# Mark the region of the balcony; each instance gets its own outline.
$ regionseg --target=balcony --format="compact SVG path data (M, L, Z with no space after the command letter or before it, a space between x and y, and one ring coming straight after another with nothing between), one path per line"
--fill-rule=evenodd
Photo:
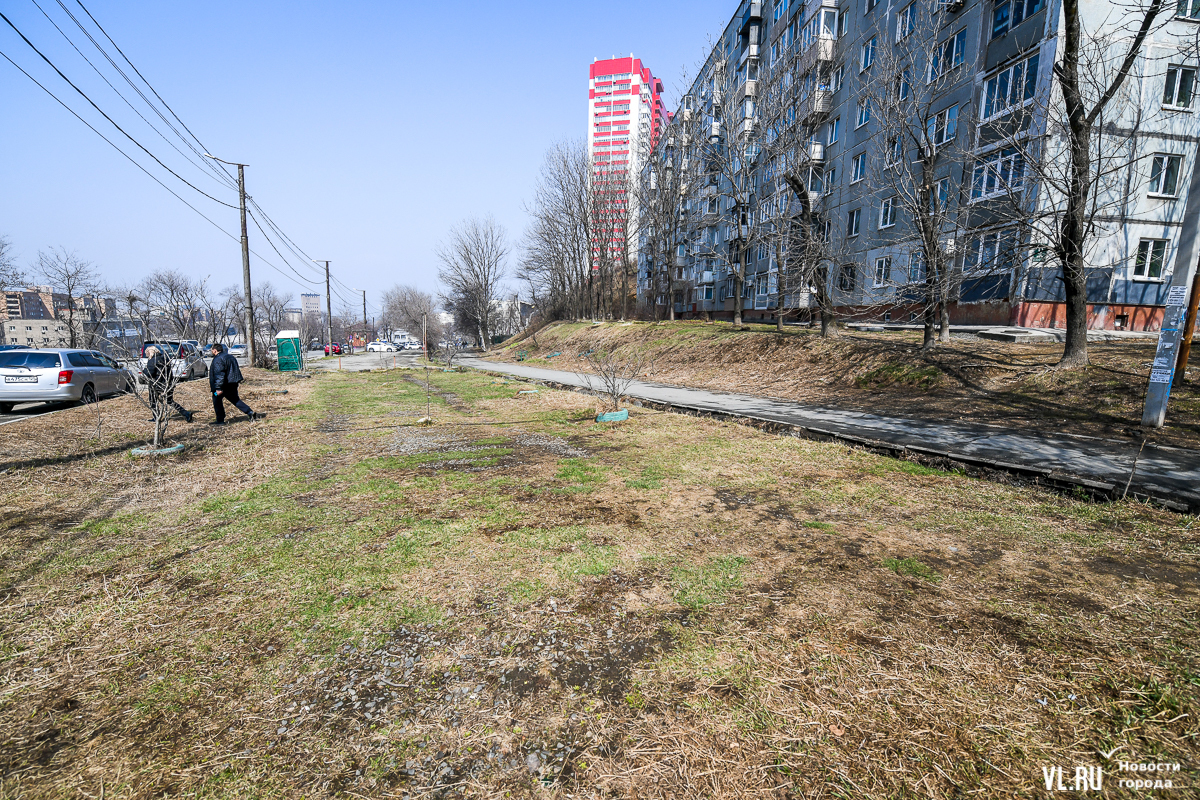
M833 61L835 57L836 39L830 35L822 34L812 39L804 49L801 56L800 71L806 73L819 63L828 63Z
M809 158L813 163L822 164L825 162L825 144L816 140L811 140L808 146L808 152Z
M710 270L705 270L700 273L699 284L712 284L714 281L714 273Z
M763 3L759 0L751 0L746 11L743 16L739 32L744 36L751 25L761 24L762 18L762 7Z
M833 106L833 93L827 89L817 89L801 102L800 117L804 123L812 123L820 120L829 114Z

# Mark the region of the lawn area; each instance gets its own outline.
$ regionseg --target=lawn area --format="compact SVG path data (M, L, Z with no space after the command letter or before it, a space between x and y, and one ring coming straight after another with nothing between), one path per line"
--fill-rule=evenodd
M1046 767L1103 766L1107 797L1145 797L1118 786L1117 761L1181 763L1176 785L1200 791L1200 539L1192 518L1132 502L1097 503L1027 487L989 482L831 444L770 435L736 424L635 409L625 424L596 424L596 399L469 373L395 371L318 376L278 391L263 380L258 401L271 404L267 422L177 433L190 442L183 458L141 463L126 455L137 409L112 406L102 427L87 408L0 429L0 797L409 798L890 798L1043 797Z

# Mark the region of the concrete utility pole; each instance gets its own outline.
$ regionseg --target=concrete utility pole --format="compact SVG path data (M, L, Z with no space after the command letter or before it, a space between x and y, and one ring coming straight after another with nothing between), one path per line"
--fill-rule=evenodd
M253 366L258 364L255 336L254 316L249 255L244 168L249 165L225 161L205 153L208 158L224 164L237 167L240 205L241 239L245 304L245 322L247 333L247 342L249 363Z
M354 289L352 290L362 292L363 298L363 335L365 339L369 329L368 324L367 309L366 294L366 290Z
M1161 429L1165 421L1172 384L1181 381L1190 344L1191 333L1195 325L1196 307L1200 294L1195 284L1200 277L1200 241L1195 224L1185 224L1181 231L1175 265L1167 295L1158 344L1152 365L1141 426ZM1195 220L1200 212L1200 170L1193 170L1186 207L1181 220Z
M326 295L327 303L327 335L326 342L332 353L332 342L333 344L332 329L331 296L330 287L330 270L329 265L331 262L327 260L323 261L314 260L314 263L324 264L325 268L326 284L327 291Z

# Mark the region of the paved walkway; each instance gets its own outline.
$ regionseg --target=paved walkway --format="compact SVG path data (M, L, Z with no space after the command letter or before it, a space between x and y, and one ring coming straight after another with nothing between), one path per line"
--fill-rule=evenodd
M1123 440L1012 430L998 426L939 422L833 409L756 396L635 381L628 392L630 397L687 410L741 417L798 427L811 434L952 459L1041 477L1052 483L1081 485L1098 491L1121 494L1133 471L1130 493L1150 497L1196 513L1200 512L1200 451L1147 444L1138 459L1139 443ZM576 387L589 388L585 379L574 373L532 366L462 358L460 363L472 368Z

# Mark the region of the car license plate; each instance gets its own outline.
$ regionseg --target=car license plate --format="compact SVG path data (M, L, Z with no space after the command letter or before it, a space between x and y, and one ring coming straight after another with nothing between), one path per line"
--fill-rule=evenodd
M35 384L39 381L37 376L5 376L5 383L14 384Z

